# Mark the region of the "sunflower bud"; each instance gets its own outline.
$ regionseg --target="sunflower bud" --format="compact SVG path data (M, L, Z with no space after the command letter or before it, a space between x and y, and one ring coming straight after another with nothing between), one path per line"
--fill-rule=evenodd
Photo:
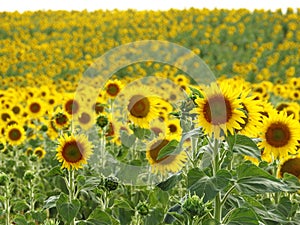
M192 195L194 196L189 196L184 203L183 206L184 211L188 212L191 216L197 216L201 217L205 215L205 207L203 201L203 199L201 199L196 195Z
M105 186L107 190L112 191L112 190L116 190L118 186L118 179L115 177L110 177L112 176L105 178L104 186Z
M30 180L34 179L34 172L32 171L26 171L24 175L24 179L28 181L32 181Z
M8 181L9 180L7 175L6 174L2 172L1 174L0 172L0 186L5 186L5 185Z
M30 161L35 162L38 160L38 156L34 154L30 156Z
M137 206L137 210L140 215L144 216L148 215L149 211L149 207L148 207L147 203L143 202L140 202Z
M40 131L45 132L49 129L48 128L46 125L42 125L42 128L41 126Z
M108 118L105 116L101 115L97 117L96 123L99 127L104 128L108 123Z

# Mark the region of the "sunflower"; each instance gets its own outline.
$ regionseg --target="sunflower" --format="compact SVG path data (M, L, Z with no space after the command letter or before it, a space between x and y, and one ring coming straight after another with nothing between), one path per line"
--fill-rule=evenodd
M197 98L195 101L198 106L195 111L198 115L198 124L203 127L204 131L212 137L213 133L215 138L220 138L221 134L227 135L229 131L232 135L235 129L237 130L242 129L240 125L245 123L244 118L247 118L242 110L241 100L237 98L240 94L240 92L232 90L229 85L225 84L221 85L219 89L216 83L212 83L209 87L204 87L203 93L205 98Z
M262 111L262 108L260 104L259 105L260 101L256 100L254 100L255 96L251 96L249 95L249 91L244 91L240 96L242 108L246 115L246 117L242 119L246 122L242 124L241 123L241 128L242 129L238 130L238 133L251 137L257 137L259 134L261 126L261 116L260 112Z
M165 124L167 129L167 135L168 135L177 139L177 138L181 139L180 138L182 134L182 129L180 123L180 119L174 118L175 119L171 119L167 120Z
M76 135L69 135L65 134L59 138L59 144L57 148L57 152L56 157L59 162L62 162L62 168L67 168L68 170L73 169L77 169L82 168L84 164L87 164L87 161L92 153L92 149L93 147L86 136L82 134Z
M284 173L288 173L293 175L299 178L300 180L300 155L298 152L298 154L294 156L290 156L287 158L282 160L278 168L277 172L277 176L280 178L282 178L284 175Z
M5 131L6 135L6 140L7 138L8 143L14 146L19 145L23 143L25 139L25 135L26 136L24 128L22 126L15 124L12 125L7 127Z
M136 86L138 87L132 87L127 90L126 89L125 98L125 106L127 110L127 113L128 119L136 125L142 128L149 128L150 124L151 121L158 116L158 109L157 105L159 101L159 100L158 96L153 93L150 89L145 86L141 85Z
M41 100L37 98L33 99L30 99L27 104L27 110L26 110L28 114L31 118L35 118L37 119L43 116L47 109L46 108L46 104Z
M83 110L83 111L78 113L78 114L75 118L75 124L80 126L82 129L86 130L90 129L94 124L95 126L96 121L95 119L94 112L91 111L93 110Z
M73 116L78 114L81 106L80 102L77 98L75 99L73 94L68 93L64 95L63 100L63 110L68 114Z
M293 117L291 116L288 117L284 112L275 113L277 112L272 112L269 117L265 117L263 121L262 132L261 136L262 140L259 144L259 147L263 149L263 153L262 158L267 161L271 161L275 159L280 158L279 159L287 157L289 153L296 154L296 147L298 144L299 122L291 118Z
M38 147L33 151L33 155L34 154L40 159L44 158L46 154L46 152L43 148L39 147Z
M164 137L163 135L158 135L160 136L147 144L146 153L146 157L151 167L152 172L158 174L156 173L166 174L167 172L171 172L175 173L179 171L187 160L187 156L185 151L181 151L178 153L174 154L170 154L158 160L157 158L162 148L168 144L171 140L168 136Z
M68 114L64 112L61 108L57 107L52 116L50 121L52 128L53 128L57 131L61 130L66 129L70 126L70 119Z
M123 87L123 85L120 80L116 79L112 81L108 81L105 86L105 96L107 96L109 98L115 98L121 91Z

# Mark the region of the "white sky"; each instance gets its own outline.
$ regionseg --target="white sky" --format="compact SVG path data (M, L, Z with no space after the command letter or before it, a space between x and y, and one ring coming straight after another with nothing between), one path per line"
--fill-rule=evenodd
M140 10L150 9L155 10L167 10L171 8L181 9L193 7L198 8L206 8L210 9L219 8L233 9L244 8L251 10L258 9L275 10L281 8L284 12L289 7L296 9L300 7L300 0L0 0L0 12L7 11L17 11L21 12L31 10L29 11L38 10L82 10L86 9L89 11L93 11L99 9L106 9L110 10L115 9L125 10L129 8Z

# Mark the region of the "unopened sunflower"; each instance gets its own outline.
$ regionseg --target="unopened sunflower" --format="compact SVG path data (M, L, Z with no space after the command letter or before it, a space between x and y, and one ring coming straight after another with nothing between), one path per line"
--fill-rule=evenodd
M294 154L296 153L296 147L298 144L299 136L299 122L293 119L292 116L288 116L283 112L278 113L272 112L269 117L265 117L263 121L262 132L261 136L262 140L259 145L263 150L263 154L262 158L267 161L271 161L275 159L280 158L279 159L288 157L289 153Z
M65 134L59 138L59 144L57 148L57 152L56 157L59 162L62 162L62 168L66 168L69 170L82 168L84 164L87 164L87 161L91 155L93 146L85 135L81 134L77 135L69 135Z
M195 101L198 107L194 110L198 115L198 124L203 128L205 132L211 136L214 134L214 138L219 138L222 134L226 135L229 131L232 135L236 129L237 130L241 129L241 124L245 123L244 119L242 119L247 117L242 110L241 100L238 97L240 93L231 89L229 85L224 84L218 87L216 83L212 83L209 87L204 88L203 95L204 93L204 98L197 98Z

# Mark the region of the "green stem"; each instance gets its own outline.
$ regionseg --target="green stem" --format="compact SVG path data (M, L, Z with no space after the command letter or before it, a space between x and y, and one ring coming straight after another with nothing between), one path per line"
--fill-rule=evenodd
M235 189L235 185L234 185L229 188L231 189L228 189L228 190L225 194L222 200L221 201L221 205L225 205L224 204L226 201L230 193Z
M213 160L213 174L215 177L220 168L220 164L219 147L219 142L216 138L214 141L213 151L214 155ZM220 192L218 192L214 200L214 216L215 220L216 220L220 223L221 223L222 217L222 209L221 200L221 196Z
M75 196L75 184L74 173L74 169L70 169L69 171L68 169L68 180L69 178L68 183L70 185L66 185L68 186L69 196L69 202L71 203ZM71 221L70 225L75 225L75 218Z
M5 214L6 218L5 216L6 220L5 218L6 223L4 224L8 225L12 224L10 222L10 206L11 208L10 203L10 188L9 183L7 180L5 187L6 191L5 192L4 198L5 196L5 212L6 216Z
M30 212L33 212L34 210L34 188L32 184L32 181L29 182L30 197L30 207L29 205L30 209L29 207Z

